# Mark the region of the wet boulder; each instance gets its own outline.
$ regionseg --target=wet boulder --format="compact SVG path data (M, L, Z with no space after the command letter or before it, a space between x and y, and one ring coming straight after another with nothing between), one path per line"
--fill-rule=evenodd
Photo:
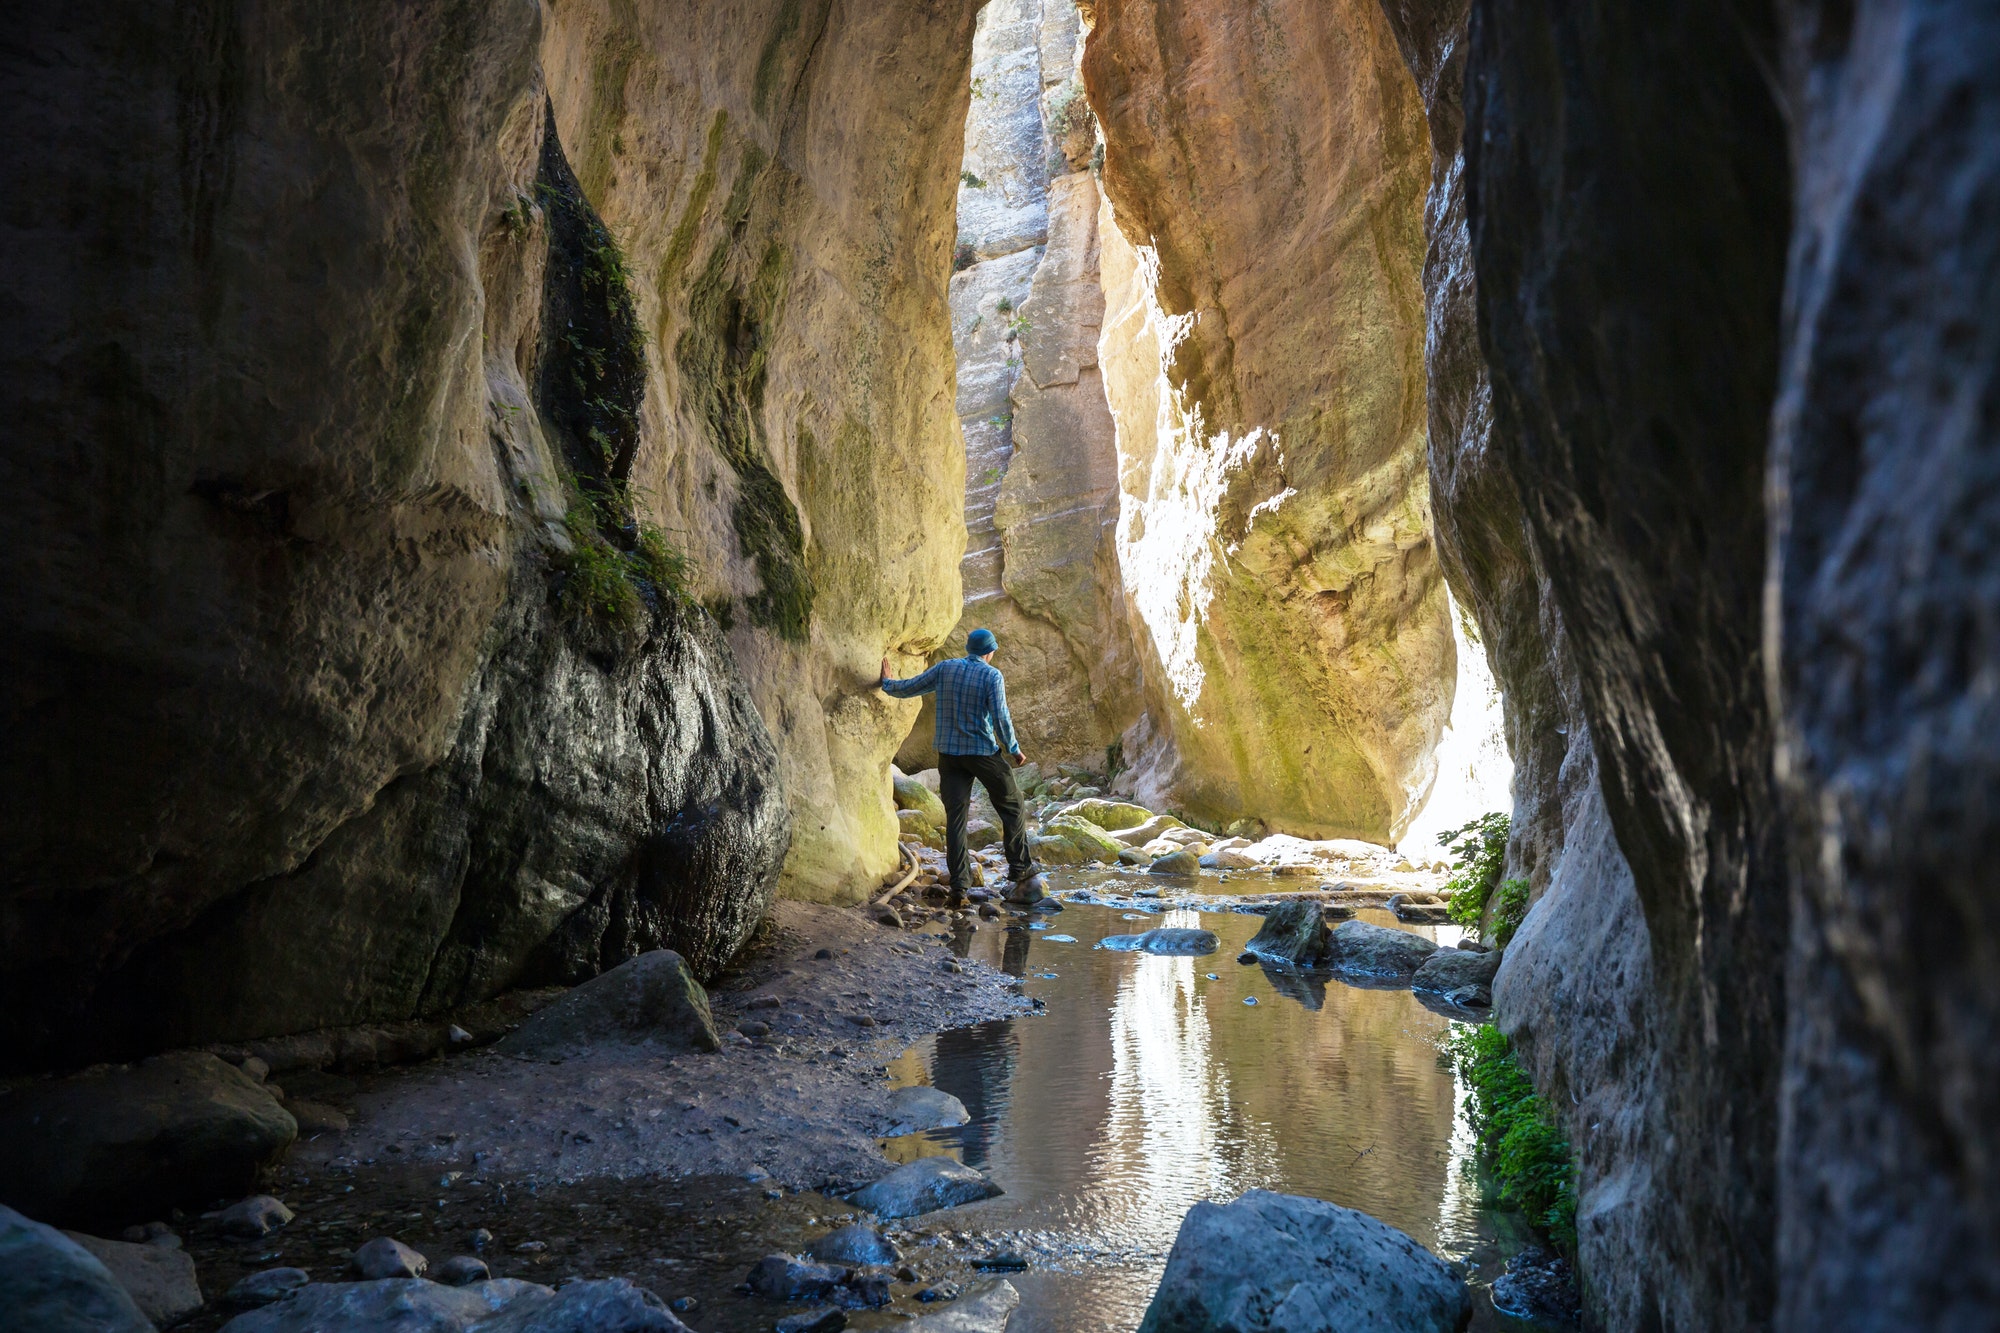
M889 1096L890 1129L884 1131L885 1137L963 1125L969 1122L969 1113L960 1099L932 1087L919 1085L895 1089Z
M1143 952L1156 955L1197 957L1215 953L1219 948L1219 939L1213 932L1201 929L1185 928L1159 928L1136 934L1108 936L1099 941L1097 948L1115 951Z
M274 1303L310 1284L310 1277L306 1270L296 1267L284 1266L263 1270L246 1276L231 1286L222 1297L223 1307L237 1309L253 1309Z
M1246 945L1245 952L1260 960L1302 967L1316 966L1325 958L1328 948L1329 934L1319 902L1303 899L1292 899L1275 904L1264 916L1258 932Z
M1227 870L1245 870L1262 868L1263 863L1240 847L1226 847L1213 850L1199 859L1203 868Z
M853 1204L883 1219L903 1218L965 1204L1002 1194L1002 1190L982 1173L948 1157L932 1156L902 1166L851 1196Z
M1199 1203L1186 1215L1139 1333L1305 1333L1337 1328L1343 1333L1455 1333L1469 1321L1472 1306L1464 1283L1442 1262L1406 1234L1363 1213L1318 1200L1253 1189L1230 1204Z
M1171 815L1156 814L1140 824L1129 828L1111 829L1106 826L1113 839L1128 847L1139 848L1159 838L1169 830L1186 827Z
M1089 798L1070 805L1063 813L1081 818L1107 833L1142 827L1159 817L1139 805L1099 798Z
M526 1283L485 1282L457 1290L501 1295L509 1285L518 1288L497 1312L471 1325L468 1333L692 1333L656 1293L622 1278L570 1282L556 1291Z
M897 815L901 839L939 850L945 847L942 821L932 819L928 812L913 810L898 810Z
M1030 839L1030 850L1034 861L1043 865L1068 867L1081 866L1090 863L1091 856L1066 837L1058 836L1037 836Z
M446 1260L435 1269L434 1279L444 1285L463 1286L488 1280L491 1276L490 1268L484 1260L472 1255L456 1255Z
M969 849L974 851L983 850L1003 841L1003 831L991 822L983 819L968 820L966 828L966 842Z
M1328 937L1327 964L1338 970L1361 975L1398 980L1407 983L1438 948L1434 942L1408 932L1350 919L1333 929Z
M257 1239L281 1228L293 1220L294 1214L283 1202L270 1195L257 1195L242 1200L216 1214L216 1221L225 1234L240 1239Z
M0 1097L0 1198L52 1222L87 1228L110 1228L167 1213L172 1207L246 1193L262 1168L274 1162L296 1138L297 1124L267 1088L236 1068L207 1053L174 1052L128 1066L99 1066L67 1078L28 1084Z
M350 1259L351 1268L364 1279L371 1280L421 1277L429 1267L427 1257L408 1246L389 1237L377 1237L358 1247Z
M749 1272L746 1281L753 1294L771 1300L787 1302L806 1302L824 1299L841 1285L847 1271L839 1265L801 1260L785 1254L772 1254L764 1257Z
M1442 946L1427 957L1413 975L1411 984L1413 989L1444 994L1470 987L1490 989L1503 956L1500 950L1477 952Z
M1160 875L1192 875L1198 873L1201 867L1198 855L1192 851L1182 848L1157 856L1148 867L1148 873Z
M450 1287L421 1279L399 1278L382 1280L335 1283L309 1283L272 1302L239 1315L223 1326L223 1333L462 1333L511 1305L519 1297L548 1290L524 1283L479 1283L464 1287Z
M820 1263L854 1265L892 1265L900 1262L901 1256L896 1246L877 1228L861 1223L845 1225L815 1240L809 1248L809 1255Z
M1004 1278L978 1284L957 1297L947 1308L937 1313L920 1316L906 1325L907 1333L1004 1333L1020 1299L1017 1289Z
M672 1049L719 1050L721 1046L705 992L676 952L656 949L629 960L578 987L542 1009L496 1046L502 1053L536 1059L558 1058L583 1046L607 1041L652 1042Z
M48 1226L31 1220L4 1206L0 1206L0 1310L5 1310L9 1326L41 1333L153 1333L153 1326L106 1266L92 1252Z
M147 1243L132 1243L69 1232L66 1237L91 1252L108 1270L146 1318L164 1327L198 1310L204 1303L192 1257L177 1247Z

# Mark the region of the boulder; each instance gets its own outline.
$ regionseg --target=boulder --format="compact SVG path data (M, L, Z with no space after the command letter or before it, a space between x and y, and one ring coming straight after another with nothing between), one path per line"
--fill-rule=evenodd
M753 1294L771 1300L786 1302L806 1302L824 1299L841 1284L847 1271L837 1264L805 1261L783 1254L770 1254L761 1259L749 1272L746 1281Z
M1199 859L1203 868L1227 870L1242 870L1262 868L1262 863L1239 847L1213 850Z
M1004 1333L1012 1314L1020 1302L1019 1293L1010 1282L1000 1279L977 1284L963 1293L947 1309L918 1317L905 1326L907 1333Z
M1455 1333L1469 1321L1473 1306L1463 1282L1442 1262L1406 1234L1363 1213L1318 1200L1253 1189L1229 1205L1203 1202L1189 1210L1139 1333L1324 1333Z
M884 1132L887 1137L967 1124L969 1120L968 1110L959 1099L933 1087L918 1085L895 1089L889 1096L889 1113L893 1126Z
M1042 875L1037 874L1024 879L1009 881L1002 896L1005 901L1011 904L1034 907L1048 900Z
M495 1048L505 1054L538 1059L559 1057L582 1046L606 1041L653 1042L672 1049L719 1050L721 1045L705 992L676 952L656 949L629 960L578 987L532 1016Z
M1072 867L1090 863L1092 857L1065 836L1038 836L1030 839L1030 852L1035 861L1044 865Z
M966 828L966 843L970 850L977 851L993 846L1003 841L1003 831L991 822L983 819L968 820Z
M498 1312L471 1325L475 1333L691 1333L657 1294L622 1278L570 1282L555 1291L522 1282ZM478 1283L462 1290L502 1289L502 1282Z
M103 1230L165 1214L173 1207L247 1193L262 1168L274 1162L296 1138L297 1124L263 1085L209 1053L175 1052L129 1066L100 1066L64 1079L28 1084L0 1097L0 1197L32 1214L62 1224Z
M857 1266L866 1265L892 1265L900 1262L901 1255L897 1248L878 1228L862 1223L854 1223L839 1228L815 1240L809 1248L810 1257L822 1263Z
M69 1232L67 1237L90 1252L104 1265L146 1318L162 1326L176 1322L204 1305L192 1257L179 1248L149 1243L132 1243Z
M1161 836L1168 830L1185 826L1171 815L1156 814L1142 823L1132 827L1108 831L1114 839L1129 847L1139 848Z
M350 1261L353 1270L367 1280L421 1277L429 1267L427 1257L394 1238L376 1237L357 1248Z
M1216 952L1219 947L1218 937L1211 931L1189 928L1159 928L1138 934L1108 936L1100 940L1097 947L1108 950L1142 952L1164 956L1203 956Z
M264 1270L244 1277L230 1287L222 1296L222 1304L228 1308L247 1309L258 1308L275 1302L310 1284L310 1276L304 1269L287 1266Z
M774 1326L775 1333L835 1333L847 1327L846 1313L837 1307L827 1307L786 1316L778 1320Z
M1330 932L1327 954L1327 963L1338 970L1364 975L1409 981L1438 947L1435 943L1411 933L1358 921L1345 921Z
M1450 919L1447 905L1440 903L1406 902L1391 909L1398 920L1406 924L1438 925L1448 923Z
M463 1286L491 1279L490 1266L476 1256L458 1255L446 1260L434 1270L434 1280L448 1286Z
M1087 821L1106 833L1142 827L1159 817L1139 805L1098 798L1090 798L1073 803L1062 812L1066 815L1074 815Z
M1044 836L1061 837L1071 842L1091 860L1106 863L1115 863L1123 846L1110 838L1103 828L1074 814L1063 814L1043 823Z
M939 850L946 846L941 821L935 821L925 812L913 810L898 810L899 838Z
M1246 946L1246 952L1259 959L1302 967L1318 966L1327 956L1329 935L1319 902L1303 899L1293 899L1276 904L1263 918L1259 930Z
M12 1209L0 1205L0 1311L6 1312L7 1327L37 1333L153 1333L153 1328L125 1288L93 1253L49 1226L28 1219Z
M918 778L898 774L893 776L893 800L898 811L918 812L932 825L941 829L945 823L946 811L940 796Z
M904 1218L973 1202L1002 1194L1002 1190L981 1172L947 1157L931 1156L903 1165L851 1196L854 1205L884 1219Z
M1442 946L1427 957L1413 975L1411 983L1413 989L1442 993L1453 992L1465 987L1491 987L1503 955L1501 950L1477 952Z
M1198 873L1201 867L1198 856L1192 852L1184 849L1178 849L1156 857L1148 866L1148 873L1160 875L1192 875Z

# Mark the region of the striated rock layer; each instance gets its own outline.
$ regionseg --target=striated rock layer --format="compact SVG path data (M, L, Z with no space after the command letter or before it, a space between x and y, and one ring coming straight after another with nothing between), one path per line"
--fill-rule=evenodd
M1073 0L994 0L980 13L958 207L959 237L951 293L958 385L957 410L966 443L966 553L961 566L965 606L949 648L959 652L970 629L984 625L999 635L1013 721L1026 752L1045 765L1079 763L1098 768L1140 711L1140 670L1128 622L1115 542L1119 495L1116 433L1097 359L1105 303L1099 277L1099 194L1090 167L1097 139L1076 67L1081 45L1080 17ZM936 765L929 702L897 759L910 772Z
M2000 28L1965 5L1697 5L1642 13L1489 0L1462 5L1383 0L1429 110L1435 157L1426 270L1433 496L1446 570L1479 619L1506 693L1517 793L1509 872L1531 876L1537 898L1496 979L1496 1008L1568 1125L1580 1166L1579 1260L1593 1320L1608 1329L1990 1328L2000 1303L2000 1183L1976 1110L1996 1095L1989 1037L2000 1021L1989 879L2000 778L1992 716L1994 477L2000 254L1991 222L2000 176Z
M1451 708L1453 649L1446 593L1428 531L1423 453L1422 214L1429 159L1421 108L1385 18L1375 3L1238 7L1146 0L1098 2L1082 70L1104 137L1103 283L1108 302L1101 356L1120 449L1118 556L1146 666L1147 717L1125 746L1139 799L1222 819L1250 813L1300 835L1396 840L1432 781L1434 746Z
M274 7L30 7L4 80L20 203L7 217L10 312L0 371L16 434L0 465L21 512L6 528L4 819L0 943L6 1061L20 1065L431 1012L512 984L577 979L645 948L673 947L705 974L728 956L763 914L788 845L798 892L849 893L894 861L894 820L878 778L911 713L867 690L883 646L929 650L955 615L960 478L951 432L944 280L971 5L861 15L776 0L732 6Z

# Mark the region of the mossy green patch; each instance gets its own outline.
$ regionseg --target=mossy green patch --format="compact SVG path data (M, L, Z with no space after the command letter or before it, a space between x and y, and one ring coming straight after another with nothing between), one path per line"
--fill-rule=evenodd
M1537 1094L1505 1035L1490 1023L1459 1031L1447 1048L1473 1093L1466 1113L1478 1137L1479 1155L1500 1198L1517 1206L1569 1257L1575 1255L1576 1175L1570 1145L1547 1103Z
M1509 815L1495 811L1460 827L1442 832L1437 839L1453 856L1452 871L1443 889L1450 900L1447 913L1451 921L1476 932L1482 928L1488 903L1502 876L1510 824Z

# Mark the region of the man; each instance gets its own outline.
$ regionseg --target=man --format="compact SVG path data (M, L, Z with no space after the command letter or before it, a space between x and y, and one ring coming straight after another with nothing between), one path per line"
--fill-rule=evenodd
M935 738L945 810L951 907L961 907L971 879L965 835L973 779L982 782L1003 823L1004 845L1015 888L1007 897L1028 902L1042 896L1034 879L1038 873L1029 853L1020 795L1012 770L1026 762L1017 741L1006 702L1003 674L990 663L997 650L997 639L989 629L977 628L968 636L966 656L941 662L912 679L892 680L887 659L883 659L878 687L893 697L906 698L929 693L937 694Z

